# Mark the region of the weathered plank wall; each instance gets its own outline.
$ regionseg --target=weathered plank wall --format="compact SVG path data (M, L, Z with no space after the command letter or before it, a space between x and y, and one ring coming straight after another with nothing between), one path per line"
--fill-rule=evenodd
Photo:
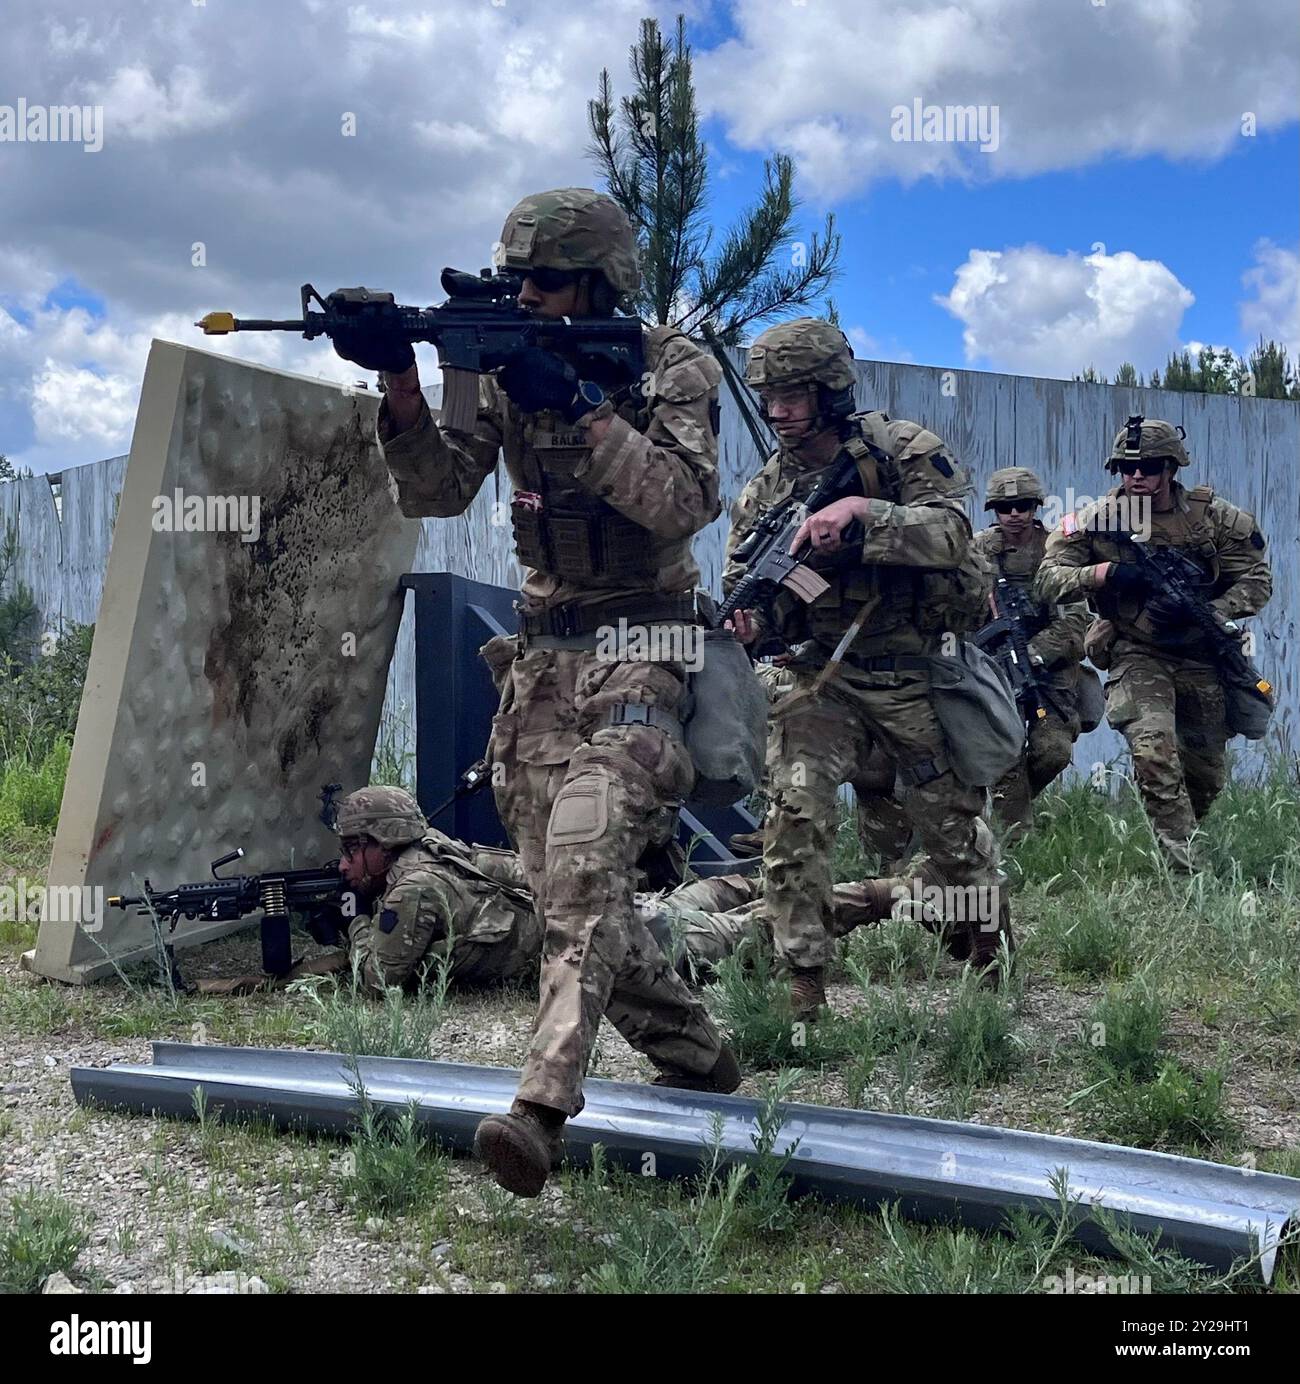
M1131 412L1183 423L1193 464L1192 479L1207 482L1256 515L1270 541L1275 580L1274 598L1256 625L1260 662L1279 690L1279 708L1270 737L1257 748L1236 740L1239 768L1255 764L1262 749L1300 750L1300 652L1294 637L1300 611L1300 403L1126 388L882 362L859 362L859 404L923 422L941 435L974 470L979 490L992 469L1017 462L1038 469L1059 510L1069 510L1108 487L1102 465L1114 432ZM17 520L23 548L19 574L35 592L49 628L60 618L91 620L97 607L125 459L121 457L64 472L61 523L43 476L0 486L0 521ZM416 560L417 571L445 570L486 582L515 585L519 576L498 502L508 500L505 478L498 471L465 515L453 520L426 520ZM414 660L412 619L408 609L391 673L381 743L386 737L390 750L413 749ZM723 495L729 505L757 463L739 413L724 392L720 461ZM700 535L695 548L706 584L717 590L726 524L725 515ZM1105 727L1080 741L1075 763L1083 767L1115 758L1123 748L1120 739Z

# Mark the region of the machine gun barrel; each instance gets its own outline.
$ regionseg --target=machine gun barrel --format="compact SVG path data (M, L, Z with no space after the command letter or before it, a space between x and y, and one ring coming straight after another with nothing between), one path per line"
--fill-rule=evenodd
M179 920L235 921L262 911L261 931L263 967L269 974L282 975L291 968L290 914L298 911L310 915L309 928L318 941L334 941L348 891L336 860L315 868L266 872L262 874L220 877L217 870L243 857L245 851L238 849L212 862L212 880L181 884L172 890L155 890L146 878L143 896L109 896L109 906L167 918L173 932Z
M300 319L241 319L228 312L210 312L196 323L208 336L243 331L293 331L309 340L366 330L379 336L433 344L437 348L444 381L441 421L446 428L471 432L477 412L478 376L501 366L512 352L534 344L569 357L580 374L616 394L621 392L639 406L643 402L644 352L642 323L635 317L544 318L518 306L521 277L484 270L477 276L445 267L440 279L448 300L425 309L396 304L392 294L358 288L337 290L323 298L311 284L302 285Z

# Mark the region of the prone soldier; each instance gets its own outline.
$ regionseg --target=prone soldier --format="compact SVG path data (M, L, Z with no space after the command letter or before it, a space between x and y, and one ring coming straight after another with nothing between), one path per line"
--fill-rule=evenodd
M657 1066L661 1083L727 1093L740 1083L740 1070L701 1003L674 972L633 910L634 871L645 850L666 841L695 777L680 725L687 693L685 660L647 661L597 653L601 632L618 627L650 644L653 626L684 640L697 628L691 538L720 512L716 463L719 366L680 332L662 325L646 330L644 394L579 378L570 361L533 345L513 352L495 376L483 375L472 433L440 427L424 402L410 345L392 340L334 340L344 357L386 373L377 433L405 515L451 517L465 512L503 453L514 493L511 509L517 555L524 568L518 636L507 642L502 697L489 748L498 807L518 852L545 929L539 1008L520 1086L510 1113L483 1120L475 1146L501 1185L521 1195L538 1195L561 1143L563 1121L582 1110L582 1083L603 1014ZM639 285L634 228L612 199L587 189L563 189L524 198L508 216L501 236L500 266L523 275L518 303L541 317L610 316Z
M340 874L364 908L347 929L350 960L364 989L381 996L388 987L415 988L433 965L442 963L450 985L469 989L536 978L543 949L543 930L518 856L513 851L463 845L428 825L414 798L402 788L371 787L351 793L339 806L335 828L341 839ZM703 977L747 937L763 933L756 880L739 874L696 880L665 895L637 894L636 914L683 978ZM910 881L886 877L836 886L832 924L837 936L846 936L857 926L887 917L898 899L907 899ZM333 968L342 969L343 957L337 956Z
M744 489L733 510L722 588L729 593L745 572L733 553L765 512L791 497L804 498L845 452L856 463L856 491L810 514L790 547L792 554L811 544L810 564L829 585L809 604L782 589L764 611L736 611L736 636L747 643L773 632L789 647L804 646L788 665L794 688L773 707L768 755L771 801L764 827L764 904L799 1014L812 1018L825 1001L824 970L832 949L830 866L840 785L860 776L877 746L893 761L903 785L902 804L937 877L944 885L999 896L997 843L981 815L985 793L959 780L950 763L932 697L930 656L943 648L943 635L973 628L986 612L987 568L973 553L971 527L961 502L971 483L938 436L916 424L877 412L855 413L853 355L845 336L833 325L805 317L762 332L750 352L747 374L781 446ZM1001 899L992 925L970 925L958 948L983 968L995 960L1000 932L1010 934L1006 902ZM833 681L824 672L847 634L851 638Z
M1122 479L1105 497L1064 518L1050 536L1035 588L1040 600L1057 603L1084 595L1100 618L1087 633L1086 648L1094 664L1107 671L1106 718L1127 739L1136 779L1150 823L1170 865L1186 873L1198 868L1192 836L1224 784L1228 716L1224 680L1205 639L1184 608L1156 585L1141 551L1179 550L1203 572L1202 591L1217 623L1256 614L1270 598L1272 583L1265 542L1253 516L1201 485L1186 489L1174 476L1190 462L1180 426L1135 415L1116 434L1106 469ZM1140 552L1133 539L1147 529Z

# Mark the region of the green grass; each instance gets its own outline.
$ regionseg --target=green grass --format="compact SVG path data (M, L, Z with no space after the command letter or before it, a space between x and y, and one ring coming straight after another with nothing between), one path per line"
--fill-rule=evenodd
M32 1293L38 1291L45 1279L55 1272L69 1273L88 1238L88 1228L81 1212L59 1195L38 1189L30 1189L11 1196L0 1217L0 1293Z
M1239 1138L1239 1129L1228 1112L1225 1097L1225 1072L1222 1066L1211 1067L1199 1073L1172 1059L1162 1063L1153 1081L1145 1082L1124 1074L1102 1079L1094 1093L1094 1117L1100 1138L1132 1147L1223 1157L1234 1148Z
M1134 983L1122 988L1112 987L1094 1007L1085 1023L1084 1035L1090 1054L1103 1069L1118 1075L1126 1075L1137 1081L1146 1081L1155 1077L1164 1040L1167 1016L1166 1006L1145 983Z
M52 831L57 822L71 746L70 741L62 737L35 763L23 758L9 758L0 769L0 838L26 830Z
M955 1001L943 1017L935 1047L938 1070L948 1082L959 1088L990 1086L1002 1082L1021 1064L1024 1049L1015 1032L1015 1020L1010 1003L1003 993L980 987L972 974L967 973Z
M308 1039L330 1050L349 1054L415 1058L429 1058L435 1035L445 1019L449 1006L449 974L442 958L438 959L424 985L414 994L390 987L379 1001L365 992L355 972L339 983L333 978L307 977L288 986L290 992L307 997L311 1014L306 1023Z

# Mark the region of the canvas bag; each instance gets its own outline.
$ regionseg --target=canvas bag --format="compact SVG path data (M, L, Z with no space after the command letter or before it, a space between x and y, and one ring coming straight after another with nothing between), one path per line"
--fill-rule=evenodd
M937 655L929 658L933 704L945 738L948 758L957 777L968 786L983 788L995 784L1017 765L1024 750L1026 735L1024 721L1008 680L997 662L975 645L962 640L955 655Z

